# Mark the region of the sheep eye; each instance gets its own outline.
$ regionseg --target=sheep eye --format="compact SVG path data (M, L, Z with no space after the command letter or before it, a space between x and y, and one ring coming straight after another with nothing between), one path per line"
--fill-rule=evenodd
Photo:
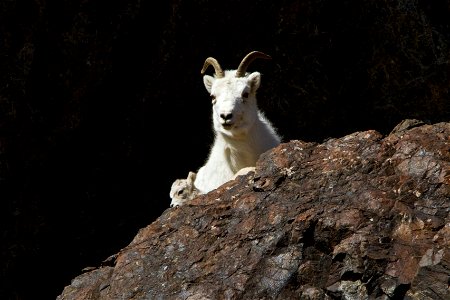
M178 195L182 195L184 191L184 189L182 189L178 191L177 194Z
M216 96L215 95L211 95L211 99L213 104L215 104L216 100Z

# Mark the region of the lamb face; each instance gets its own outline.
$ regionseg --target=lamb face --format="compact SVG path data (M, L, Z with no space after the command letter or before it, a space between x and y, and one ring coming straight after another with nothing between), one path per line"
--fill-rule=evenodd
M189 201L193 199L198 195L198 191L195 187L194 184L196 173L190 171L188 177L185 179L178 179L173 182L169 195L172 200L170 205L171 207L175 206L179 206L185 204L185 202Z

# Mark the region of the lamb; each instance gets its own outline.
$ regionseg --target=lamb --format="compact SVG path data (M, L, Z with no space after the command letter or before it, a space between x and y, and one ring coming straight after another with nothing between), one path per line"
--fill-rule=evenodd
M212 57L206 58L201 74L205 73L210 65L215 69L215 76L204 75L203 79L204 85L212 100L213 129L215 134L213 143L206 162L198 171L194 183L195 188L202 194L207 193L233 178L236 173L243 168L256 166L256 161L262 153L280 144L281 138L271 123L259 109L257 104L256 93L260 85L262 75L258 72L247 73L247 68L256 58L271 59L269 55L256 51L252 51L244 57L236 70L223 70L217 60Z
M183 204L186 202L195 198L199 194L199 190L194 186L194 181L196 177L196 173L190 171L186 179L178 179L173 182L169 195L172 200L170 205L171 207L184 205Z

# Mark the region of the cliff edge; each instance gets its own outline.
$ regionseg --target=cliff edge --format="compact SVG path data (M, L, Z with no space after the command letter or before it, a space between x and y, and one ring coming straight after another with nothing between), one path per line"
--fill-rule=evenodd
M129 245L101 265L73 279L56 299L264 299L446 299L450 293L450 123L425 124L406 120L385 137L373 130L354 133L337 139L330 139L320 144L293 140L263 154L258 162L256 171L229 182L208 194L199 196L188 204L177 208L168 208L156 221L141 229Z

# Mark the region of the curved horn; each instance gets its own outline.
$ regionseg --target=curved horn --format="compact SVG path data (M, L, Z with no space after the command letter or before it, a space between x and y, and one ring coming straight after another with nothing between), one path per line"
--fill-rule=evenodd
M204 74L207 68L211 65L214 67L216 76L218 78L222 78L224 77L224 73L220 65L216 59L212 57L208 57L205 61L203 67L201 71L201 74Z
M268 55L262 52L256 51L252 51L244 57L237 69L236 72L236 77L244 77L247 69L251 62L252 62L257 58L270 59L272 58Z

